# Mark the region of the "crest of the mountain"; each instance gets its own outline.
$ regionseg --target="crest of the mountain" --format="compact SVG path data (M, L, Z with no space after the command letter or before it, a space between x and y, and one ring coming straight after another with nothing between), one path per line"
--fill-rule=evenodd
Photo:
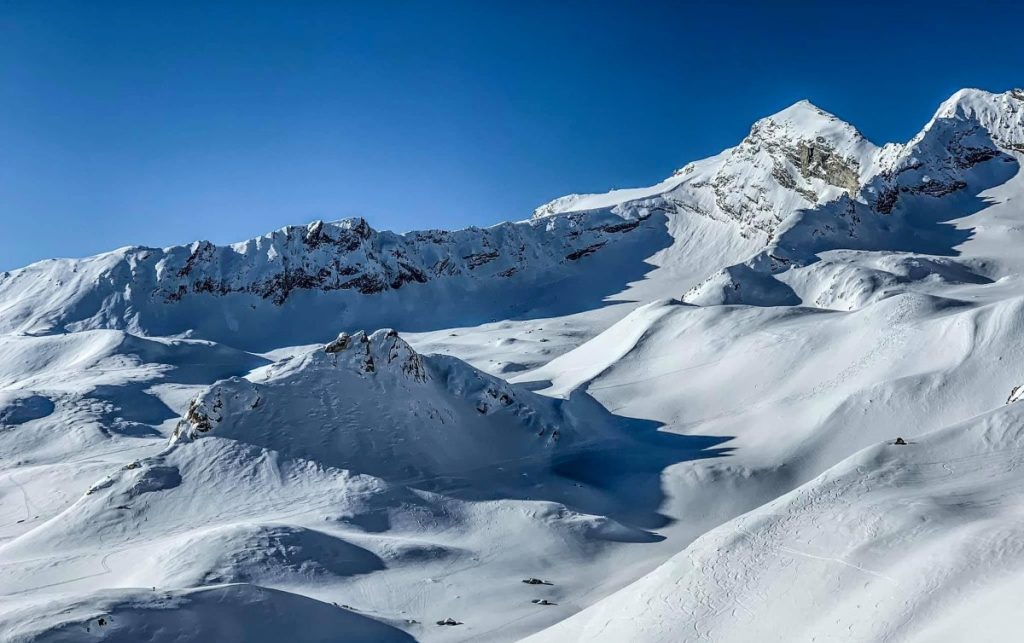
M274 233L231 246L216 246L208 242L197 242L186 248L169 248L156 267L155 295L171 303L191 294L253 294L280 304L296 291L353 291L363 294L374 294L451 277L482 278L506 278L544 268L588 254L588 248L615 240L607 236L632 230L639 222L605 214L561 219L540 225L506 223L489 228L469 228L453 232L436 230L411 232L403 235L373 230L361 217L330 223L317 221L306 227L290 226ZM547 237L554 243L541 247L538 237Z
M866 156L870 164L861 166L862 190L820 203L794 208L778 223L766 247L742 263L719 269L684 295L684 301L701 305L739 303L759 305L810 303L829 308L850 309L905 289L909 284L926 279L951 283L986 283L986 276L944 257L956 254L956 246L969 238L969 233L947 224L950 219L967 216L987 204L978 194L1009 181L1019 168L1019 155L1024 148L1024 92L1017 90L999 94L964 89L945 102L925 128L906 145L888 145ZM846 259L821 261L820 252L839 249L912 252L938 256L930 258L898 258L859 263ZM783 280L775 277L788 272Z

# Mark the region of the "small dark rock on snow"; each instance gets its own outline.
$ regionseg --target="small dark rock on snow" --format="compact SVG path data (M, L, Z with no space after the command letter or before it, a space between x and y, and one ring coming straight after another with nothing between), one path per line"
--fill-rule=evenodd
M894 443L894 445L907 445L908 443L901 437L897 437Z
M531 585L552 585L552 583L548 581L543 580L536 578L529 578L524 580L521 582Z
M463 624L463 623L455 620L449 617L445 619L437 621L437 625L442 626L455 626Z

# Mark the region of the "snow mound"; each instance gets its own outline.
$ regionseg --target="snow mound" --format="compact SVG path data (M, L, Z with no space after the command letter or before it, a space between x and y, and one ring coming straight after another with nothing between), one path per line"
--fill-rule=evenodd
M388 625L348 610L296 594L254 585L239 584L189 590L159 591L123 589L107 590L76 600L49 600L12 610L0 617L0 626L9 640L21 643L77 643L83 641L98 641L106 643L177 643L181 641L250 641L255 643L287 640L299 643L325 643L337 641L341 632L346 641L370 642L387 641L413 641L412 637Z
M575 444L608 436L609 425L576 402L551 400L512 385L448 356L419 356L394 330L379 330L373 333L344 334L324 347L262 367L248 377L221 381L196 398L175 430L172 442L187 442L210 436L235 440L278 452L285 456L314 460L331 466L388 477L469 470L508 459L543 458L561 444ZM576 422L576 413L593 421L585 430Z
M687 303L700 306L741 304L763 306L782 306L799 304L800 300L790 288L773 277L746 264L738 264L723 269L712 275L683 295L682 300Z
M610 328L567 354L553 360L543 367L523 375L519 378L526 381L545 380L550 384L543 392L547 395L568 398L574 391L585 388L589 383L612 369L648 337L657 331L661 320L672 315L681 304L677 300L667 299L649 303L638 308Z
M992 283L990 279L978 273L976 268L949 258L908 254L878 253L863 253L848 251L835 253L805 268L780 275L778 279L797 293L801 301L822 308L847 311L862 308L881 299L914 289L926 290L946 286Z
M270 584L315 582L367 573L383 569L383 562L369 551L323 532L289 525L248 524L225 525L189 533L186 538L176 540L147 563L145 569L139 571L140 580L161 587L191 587L232 583Z

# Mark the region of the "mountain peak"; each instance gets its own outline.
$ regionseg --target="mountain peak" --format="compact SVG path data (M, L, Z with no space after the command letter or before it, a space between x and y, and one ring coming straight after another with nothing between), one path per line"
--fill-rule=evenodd
M757 230L771 238L784 218L797 209L836 200L844 194L852 198L860 189L873 164L879 148L863 137L854 126L802 99L785 109L755 122L748 135L739 145L730 150L711 182L717 208L728 217L741 223L748 231Z
M782 138L793 140L815 140L828 144L834 148L850 148L868 142L854 126L805 99L803 99L780 111L759 120L753 125L749 138L761 139L768 138L775 140Z
M791 105L769 116L768 118L777 119L782 119L802 116L803 115L809 115L818 116L822 115L834 118L834 116L816 105L807 99L802 99L795 102Z
M939 122L949 122L964 121L980 126L988 132L993 142L1002 147L1019 152L1024 150L1024 89L1014 89L1001 93L994 93L978 89L966 88L958 91L941 104L933 117L914 141L918 141Z
M988 107L999 106L1003 103L1013 100L1019 101L1024 98L1023 90L1013 90L1001 93L995 93L975 88L963 88L953 94L939 106L935 114L935 118L969 117L973 114Z

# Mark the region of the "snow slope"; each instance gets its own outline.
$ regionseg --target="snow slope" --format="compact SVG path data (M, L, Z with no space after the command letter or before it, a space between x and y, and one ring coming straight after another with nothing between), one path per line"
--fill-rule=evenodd
M948 99L912 141L877 146L844 121L804 101L755 123L739 145L686 165L653 187L557 198L524 221L458 231L380 232L360 219L287 228L234 245L125 248L92 258L51 260L0 275L0 640L340 640L751 640L1005 640L1013 635L1011 597L1019 590L1018 457L1024 321L1024 92L962 91Z
M620 522L610 515L634 516L640 510L629 495L590 487L554 471L581 454L636 447L638 438L582 394L564 402L544 397L485 374L450 356L419 356L393 330L347 335L203 388L188 405L169 437L124 463L91 468L92 483L46 507L34 500L41 489L20 490L31 521L0 545L5 594L0 608L21 640L59 640L88 634L111 640L253 636L259 627L239 621L248 609L307 612L319 624L295 640L330 640L332 628L344 626L351 640L403 639L397 627L437 635L433 623L463 609L463 592L502 576L497 587L473 589L476 603L492 606L459 632L485 634L511 615L523 620L552 618L524 599L520 576L570 569L589 554L661 539L645 528ZM596 580L592 573L561 583L558 591L581 591ZM22 460L9 476L38 475L39 463ZM72 606L43 626L57 596ZM188 615L171 627L159 615L173 607ZM82 484L55 476L44 481L52 490ZM293 628L298 620L274 621L266 636ZM211 615L211 604L232 606L220 622ZM366 614L393 626L372 628ZM381 592L380 588L404 587L401 593Z
M1017 623L1012 601L1024 588L1024 552L1021 474L1024 407L1014 404L923 435L903 447L884 441L858 452L797 489L703 535L682 552L637 583L530 640L543 641L677 641L684 640L747 641L755 631L759 640L778 641L805 640L999 641L1011 638Z

